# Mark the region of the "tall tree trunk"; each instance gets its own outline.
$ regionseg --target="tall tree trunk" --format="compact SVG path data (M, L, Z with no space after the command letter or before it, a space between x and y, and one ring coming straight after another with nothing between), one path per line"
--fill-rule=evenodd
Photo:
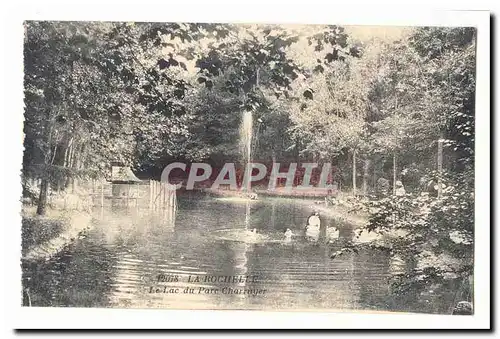
M336 171L332 165L331 164L335 164L334 159L332 159L330 168L329 175L331 181L330 184L336 186L336 190L339 191L340 189L336 179ZM332 194L337 194L338 192L333 191ZM324 163L321 165L324 166Z
M369 159L365 159L363 169L363 181L362 185L363 195L366 195L368 190L368 186L369 170L370 161Z
M438 149L437 160L438 180L438 198L441 198L442 194L442 180L441 176L442 176L443 156L443 146L442 139L438 140Z
M74 143L72 142L71 142L68 147L68 151L66 163L66 168L68 172L65 185L66 190L70 185L72 183L72 179L71 176L72 176L71 172L73 163Z
M66 148L64 158L64 167L69 167L70 154L73 142L73 137L71 137L68 142Z
M397 152L394 152L393 155L393 194L396 195L396 190L397 172L396 153Z
M67 170L69 166L69 153L73 138L71 136L67 142L65 146L63 161L63 165L64 171L67 171ZM59 180L63 190L67 188L68 184L67 173L65 172L65 175Z
M55 144L52 156L50 163L52 166L54 163L54 162L57 152L58 146L56 142L56 146Z
M82 142L78 150L77 158L76 163L77 176L75 182L75 186L79 186L78 185L80 181L81 172L84 167L84 160L86 157L86 146L84 142Z
M299 138L296 138L295 143L295 159L296 161L294 162L299 163L300 161L300 151L299 146L300 148L300 142Z
M352 180L353 190L352 188L353 196L356 196L356 153L357 153L355 148L353 151L353 156L352 154L353 160L353 167Z
M77 172L78 171L79 163L79 155L81 147L80 143L79 145L75 145L72 156L73 157L72 164L72 168L74 172ZM73 176L71 180L72 186L72 193L76 193L75 192L77 185L77 180L75 176L75 173L73 173Z
M41 181L39 199L38 198L37 212L35 212L39 215L44 215L46 211L46 209L48 193L49 182L47 177L44 177Z
M36 213L39 215L44 215L46 211L47 202L49 185L49 175L50 163L52 159L52 150L51 146L52 138L53 126L52 121L50 117L50 110L46 110L46 119L44 129L44 140L46 143L46 148L43 161L43 168L41 176L40 190Z

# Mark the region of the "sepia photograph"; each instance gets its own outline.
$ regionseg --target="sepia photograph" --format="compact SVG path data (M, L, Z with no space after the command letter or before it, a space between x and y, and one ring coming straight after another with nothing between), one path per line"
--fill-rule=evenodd
M475 315L475 238L477 51L477 26L417 26L287 23L25 20L23 24L23 134L20 259L22 292L18 300L22 308L61 308L313 312L368 314L443 315L468 318Z

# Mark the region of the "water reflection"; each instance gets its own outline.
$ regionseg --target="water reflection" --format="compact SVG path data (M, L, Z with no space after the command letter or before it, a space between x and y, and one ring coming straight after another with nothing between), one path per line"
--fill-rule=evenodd
M294 237L290 243L283 243L283 229L288 228L300 236L310 211L307 207L292 200L278 199L263 200L249 204L236 204L207 197L187 197L180 200L175 222L139 211L111 213L96 219L96 226L85 239L79 240L58 257L47 263L40 263L24 268L24 277L30 279L33 306L84 306L151 308L240 309L360 309L397 310L412 304L408 299L405 306L394 302L390 292L387 280L395 266L388 254L380 251L368 250L331 259L330 253L340 248L342 242L353 237L353 227L323 217L324 225L339 227L339 240L332 244L321 241L315 244L306 242L302 236ZM237 235L254 228L269 240L252 242L231 238L228 234ZM206 280L207 276L257 276L256 281L240 281L230 283ZM221 293L223 287L239 290L265 290L265 294ZM220 293L204 293L217 288ZM178 290L175 294L163 292Z

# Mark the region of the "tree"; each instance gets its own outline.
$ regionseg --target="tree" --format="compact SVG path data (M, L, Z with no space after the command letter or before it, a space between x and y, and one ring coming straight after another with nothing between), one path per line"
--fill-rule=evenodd
M81 111L73 110L73 105L78 103L75 99L75 90L81 89L78 82L74 82L74 70L80 64L88 62L94 42L89 39L86 25L36 22L26 24L25 55L25 135L24 175L41 178L41 183L38 207L37 213L44 214L49 184L60 176L74 175L73 169L79 167L75 160L79 153L85 152L85 144L74 142L74 136L79 134L74 130L87 126L90 121L85 119L84 106Z
M309 71L309 75L305 81L297 86L294 93L297 100L290 103L292 125L290 129L295 138L301 139L304 146L300 153L310 155L318 159L329 160L333 158L344 157L349 150L352 155L353 171L352 179L354 194L356 187L356 166L357 152L362 146L362 137L365 127L364 117L367 109L367 92L362 73L359 72L359 57L361 53L361 48L349 41L348 37L343 28L335 26L330 26L309 39L310 45L314 47L315 51L324 53L323 59L318 58L315 66Z
M181 103L188 86L180 73L169 69L159 73L159 69L167 69L161 60L154 61L153 56L158 55L157 41L148 37L155 28L153 24L85 23L31 22L26 24L25 54L25 122L26 146L24 160L24 175L41 179L38 213L44 214L49 185L63 181L67 183L80 176L103 176L112 160L132 165L143 159L154 159L159 150L155 148L160 140L162 150L185 133L189 120ZM189 38L189 28L167 24L163 29L174 37L184 39ZM171 56L169 60L171 68L186 68Z
M373 113L379 115L379 120L373 123L375 140L382 152L398 150L400 157L420 164L415 169L419 178L411 193L401 197L393 196L371 201L368 205L370 214L369 220L364 230L387 235L383 243L374 243L369 246L381 246L389 250L391 255L403 257L410 267L406 273L396 277L393 286L399 295L414 293L420 295L432 293L443 294L451 290L453 298L471 298L470 288L466 288L473 274L474 195L473 150L474 88L475 46L473 29L435 28L421 28L414 31L403 45L396 45L394 49L401 64L396 67L392 62L380 64L388 67L380 81L375 82L372 88ZM448 160L441 172L436 171L436 145L439 138L445 140ZM436 194L436 183L442 184L441 195ZM402 138L395 132L403 129ZM395 95L399 99L396 105ZM394 77L398 82L391 82Z
M242 111L251 109L258 129L258 137L254 139L255 157L274 156L278 148L275 143L278 138L283 141L287 139L285 133L288 121L287 116L275 105L276 97L288 96L293 81L299 77L302 71L294 61L287 56L287 48L296 42L299 37L277 26L267 26L243 25L230 31L222 38L208 40L206 49L201 52L201 57L196 60L197 73L195 90L189 98L191 112L194 119L189 131L193 137L188 144L186 157L199 160L209 158L219 162L223 160L239 158L238 143L238 127L241 121Z

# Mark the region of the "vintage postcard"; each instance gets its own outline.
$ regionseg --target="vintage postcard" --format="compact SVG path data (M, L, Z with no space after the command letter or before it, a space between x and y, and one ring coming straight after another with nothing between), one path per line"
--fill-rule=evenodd
M475 230L475 223L478 33L474 25L362 25L335 23L259 23L124 21L89 21L25 20L23 50L24 130L22 168L21 285L19 303L23 309L82 308L181 310L218 310L324 312L418 316L422 314L474 317L476 310Z

